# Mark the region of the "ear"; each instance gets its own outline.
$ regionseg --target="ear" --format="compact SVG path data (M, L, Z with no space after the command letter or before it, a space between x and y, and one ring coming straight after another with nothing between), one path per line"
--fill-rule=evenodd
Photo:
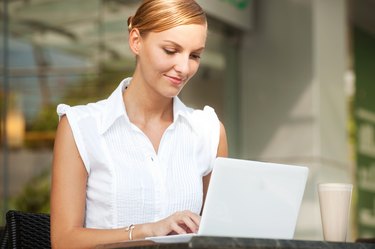
M138 29L136 28L134 28L130 31L129 36L129 45L132 52L136 55L138 55L141 47L142 38Z

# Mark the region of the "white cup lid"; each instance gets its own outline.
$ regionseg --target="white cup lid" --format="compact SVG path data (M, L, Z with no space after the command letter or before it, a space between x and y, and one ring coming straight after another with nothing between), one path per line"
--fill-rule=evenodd
M331 191L338 190L351 191L353 187L353 185L349 183L319 183L318 185L318 189L321 191Z

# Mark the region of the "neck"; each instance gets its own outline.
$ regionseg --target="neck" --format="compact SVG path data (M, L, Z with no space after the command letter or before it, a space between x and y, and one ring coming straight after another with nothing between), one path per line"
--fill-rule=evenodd
M149 120L153 120L158 119L166 121L173 121L173 98L166 98L157 93L151 89L146 87L147 85L140 82L133 78L132 81L124 92L123 97L128 117L131 121L135 123L139 122L143 123Z

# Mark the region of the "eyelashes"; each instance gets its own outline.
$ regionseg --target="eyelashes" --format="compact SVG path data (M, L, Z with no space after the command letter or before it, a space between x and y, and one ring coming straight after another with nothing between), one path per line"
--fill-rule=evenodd
M179 52L176 50L163 48L164 52L168 55L173 55ZM195 60L199 60L201 57L201 55L199 54L194 53L190 55L190 58Z
M200 60L201 56L199 55L194 54L190 55L190 59L191 58L195 60Z
M178 52L175 50L167 49L163 49L166 54L168 55L172 55Z

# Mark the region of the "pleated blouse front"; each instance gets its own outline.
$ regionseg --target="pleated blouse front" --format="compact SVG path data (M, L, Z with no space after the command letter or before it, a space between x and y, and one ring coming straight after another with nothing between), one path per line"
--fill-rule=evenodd
M89 176L87 186L85 226L93 228L117 228L135 224L157 221L177 211L190 210L196 213L200 213L203 199L202 184L202 178L212 170L212 163L216 157L219 140L220 124L216 114L212 108L207 106L202 110L196 110L186 107L176 96L173 101L174 121L163 134L157 154L150 140L138 127L131 123L127 115L122 97L127 85L131 83L131 77L123 80L109 98L95 103L73 107L63 104L58 105L57 110L59 117L66 115L70 124L76 144Z

